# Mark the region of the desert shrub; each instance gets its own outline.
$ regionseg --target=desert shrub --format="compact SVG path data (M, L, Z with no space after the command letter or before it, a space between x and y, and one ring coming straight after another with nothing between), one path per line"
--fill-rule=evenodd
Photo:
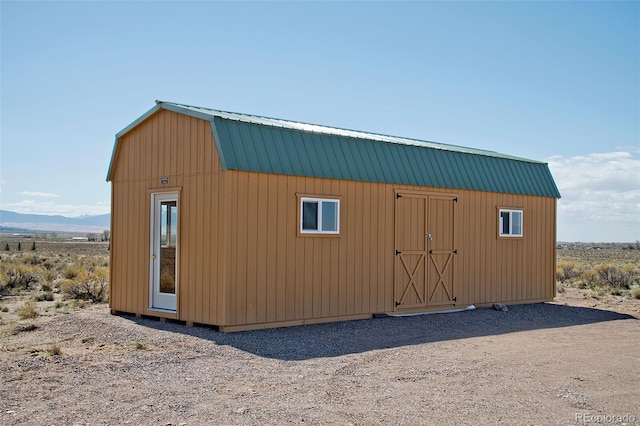
M73 300L66 306L67 310L68 308L79 309L83 309L87 306L86 305L84 300Z
M149 350L149 347L147 342L138 341L136 342L135 343L135 349L140 350Z
M27 289L30 285L38 282L39 278L39 272L38 268L28 264L7 263L6 265L3 265L0 271L0 277L7 288L12 289L22 288Z
M43 259L34 254L34 255L25 256L22 261L23 263L33 265L39 265L43 263Z
M631 294L632 298L636 299L640 299L640 287L634 287L633 289L632 287Z
M46 350L46 351L49 356L57 356L62 355L62 351L60 347L57 345L55 344Z
M561 283L557 283L556 285L556 289L557 293L563 293L565 292L565 288Z
M54 296L53 292L49 291L43 291L34 296L34 300L37 301L52 301L54 300Z
M601 264L596 266L593 270L596 279L601 286L608 286L616 290L627 290L631 288L631 286L637 282L640 275L638 269L633 265L618 266L610 264Z
M62 292L66 299L86 300L90 300L94 302L102 302L108 299L109 270L106 268L95 268L92 272L84 271L73 279L66 279L60 285Z
M16 309L16 313L20 319L29 319L36 318L38 315L37 306L35 302L31 301L26 301L21 307Z
M571 283L580 276L580 271L578 266L575 262L565 261L561 261L557 263L556 270L556 280L562 283Z
M63 277L68 280L73 280L80 276L83 272L83 271L80 267L74 266L70 266L72 267L66 267L62 272Z

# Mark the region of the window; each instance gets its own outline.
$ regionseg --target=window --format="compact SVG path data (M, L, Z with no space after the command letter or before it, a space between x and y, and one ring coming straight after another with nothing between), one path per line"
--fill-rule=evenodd
M325 199L301 197L300 233L335 234L339 233L339 199Z
M522 217L523 213L522 210L513 210L499 209L499 235L503 237L522 237Z

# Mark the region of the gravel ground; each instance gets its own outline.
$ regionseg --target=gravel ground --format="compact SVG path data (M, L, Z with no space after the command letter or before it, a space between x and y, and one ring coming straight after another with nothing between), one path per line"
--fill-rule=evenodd
M640 424L640 322L634 316L609 310L565 305L561 303L510 306L508 313L485 309L455 313L357 321L225 334L206 328L121 316L111 316L105 304L43 316L33 322L23 321L3 326L0 344L0 425L52 425L119 424L148 425L275 424L572 424L608 420L608 424ZM57 345L63 353L51 355ZM16 323L27 330L18 333Z

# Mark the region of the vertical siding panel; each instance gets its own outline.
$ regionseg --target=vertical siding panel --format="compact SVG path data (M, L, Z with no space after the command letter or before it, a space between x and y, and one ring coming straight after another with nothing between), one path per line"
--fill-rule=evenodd
M289 192L288 189L288 178L285 176L278 176L277 183L277 203L276 207L277 221L276 244L278 255L276 262L276 284L277 288L276 303L277 321L283 321L287 319L287 303L289 294L287 290L287 283L291 283L291 275L287 273L291 268L293 261L289 254L289 249L293 244L288 243L288 237L295 229L295 225L291 225L287 220L287 216L290 215L289 208L287 201Z
M214 144L212 140L211 126L209 122L204 122L203 138L204 142L204 173L210 173L216 170L213 163L214 159L214 154L213 152L214 148Z
M257 237L254 243L256 247L256 274L255 283L256 289L257 311L256 321L262 323L267 321L267 316L271 317L272 308L267 304L267 294L275 294L275 288L271 288L267 272L267 262L272 263L275 253L269 250L270 243L267 237L268 235L269 224L267 220L269 217L269 175L263 174L255 174L257 181L257 209L253 212L257 226Z
M145 299L145 295L148 295L149 280L145 280L145 270L148 270L149 260L149 247L150 243L147 237L149 234L147 230L145 217L149 216L146 206L146 193L144 181L137 181L135 184L135 196L137 209L137 213L131 219L135 224L139 236L134 244L133 251L131 254L133 259L135 259L135 268L130 272L137 289L136 302L136 312L141 312L149 305Z
M287 227L286 234L288 235L287 248L287 267L286 304L285 304L287 320L292 320L296 318L302 318L302 300L297 293L298 283L303 282L303 273L302 262L296 258L304 255L301 238L296 237L297 227L299 226L298 219L298 210L297 199L295 193L300 192L299 181L297 177L290 176L285 179L287 179L289 189L287 193L286 223Z
M231 231L233 228L232 223L231 206L233 206L233 196L229 189L230 183L233 179L233 172L229 172L225 174L221 173L217 174L217 187L220 198L212 200L217 203L218 220L217 224L218 240L215 246L217 253L217 263L218 269L216 287L216 292L219 324L227 324L231 322L234 304L231 303L231 299L229 295L232 287L235 288L235 281L230 280L231 269L231 257L235 258L231 249L232 245Z
M484 286L480 284L484 279L484 272L486 268L483 267L483 261L486 254L481 251L482 247L481 243L484 230L482 219L483 215L482 213L485 207L479 199L477 191L469 194L470 203L469 210L475 213L467 218L471 224L473 239L468 248L469 255L473 260L473 269L469 278L473 286L476 303L484 303L485 295L483 290Z
M246 212L242 213L247 231L246 239L244 241L246 248L246 277L247 319L248 324L257 322L258 301L257 296L257 249L256 245L258 232L256 216L263 211L258 206L257 193L258 180L256 174L252 173L246 173L247 177L247 188L242 193L246 194Z
M185 166L185 146L189 136L187 129L183 129L182 137L180 141L176 141L174 144L175 148L175 155L173 163L175 164L175 175L181 176L185 174L185 170L189 170Z
M358 222L357 217L356 183L351 181L348 187L347 197L348 203L345 203L347 208L346 214L348 218L345 235L347 242L346 265L347 270L346 285L346 315L355 313L355 301L356 293L355 289L356 283L355 273L356 265L356 238L357 232L356 230Z
M372 184L370 194L370 220L368 233L370 240L369 246L366 248L369 252L369 268L370 273L369 286L369 311L378 311L378 289L381 278L377 271L378 266L381 259L377 257L380 245L380 238L378 230L378 222L380 208L378 199L380 184Z
M202 259L202 288L201 293L197 296L201 298L202 313L198 322L211 323L215 311L215 307L211 302L211 289L215 282L213 278L213 271L216 265L215 259L211 256L212 243L214 236L215 229L213 225L217 217L212 208L213 191L212 186L212 182L215 178L215 176L205 174L202 189L203 206Z
M239 254L238 249L238 200L237 185L239 172L231 171L225 175L225 187L229 194L228 199L229 208L228 209L229 214L228 218L228 236L229 240L228 247L230 255L227 261L229 264L228 284L229 298L229 309L227 313L228 324L234 324L238 323L238 313L239 309L238 292L239 287L237 266Z
M372 265L371 260L371 217L372 213L371 192L372 183L366 182L363 185L362 210L361 218L362 238L361 244L362 258L362 263L361 267L362 273L362 302L361 313L370 312L370 306L371 283L370 274Z
M525 226L523 229L524 238L531 242L531 249L529 261L532 266L532 275L526 290L526 299L530 300L534 298L533 286L536 285L539 276L538 273L539 263L537 245L534 241L536 240L535 231L537 227L537 222L538 216L535 207L523 212L523 225Z
M111 184L114 186L113 194L112 219L113 226L111 244L111 256L112 262L110 266L112 271L112 275L110 279L113 280L112 287L115 295L111 301L112 308L122 310L126 308L124 294L126 294L127 281L125 280L123 251L126 247L124 227L123 221L125 217L123 196L125 192L123 187L125 184L121 181L115 181Z
M127 182L127 204L128 208L127 221L128 234L134 235L126 249L127 261L127 278L129 282L129 286L127 294L129 310L134 311L139 307L138 298L138 283L135 282L133 271L138 267L134 262L135 256L135 252L138 248L138 243L140 239L140 234L141 230L136 229L136 217L139 213L136 197L136 184L134 180Z
M385 206L386 210L385 215L388 224L385 237L386 242L385 259L386 259L385 266L386 285L385 290L385 311L392 311L394 308L394 284L395 246L395 210L394 205L395 201L393 187L389 186L385 196L386 201Z
M471 268L468 272L466 282L470 289L470 301L480 301L482 296L479 290L477 277L480 273L480 250L479 242L480 226L476 212L480 211L480 207L476 196L477 192L473 191L467 193L468 210L468 214L463 217L464 220L469 222L469 232L470 238L465 243L465 249Z
M140 132L134 132L129 140L128 138L128 142L126 146L127 160L126 164L127 168L126 176L128 181L132 181L132 177L135 172L135 165L136 157L135 148L139 141Z
M197 236L195 232L197 221L197 190L196 177L190 174L185 177L186 186L188 194L188 203L183 210L183 218L185 222L187 233L184 240L184 246L188 249L187 256L183 260L182 265L186 270L185 286L181 288L180 297L184 299L181 304L180 319L190 321L196 309L196 302L195 291L197 287L196 275L197 263L196 265L197 247Z
M201 174L205 172L205 125L209 123L203 120L195 120L191 119L194 124L195 124L194 128L197 132L197 139L199 142L197 146L197 173ZM210 133L210 126L209 131Z
M458 192L458 202L454 204L455 214L453 221L454 231L455 235L454 240L454 248L458 250L458 254L455 255L454 272L454 297L457 297L457 304L468 304L468 286L463 285L466 279L466 272L469 267L467 263L467 257L465 252L462 248L462 243L468 234L468 222L460 220L466 210L466 201L465 192Z
M128 288L130 284L126 275L126 249L127 241L126 214L125 210L126 202L126 188L127 184L124 180L117 183L118 189L116 192L117 202L117 216L115 222L115 229L117 232L115 240L111 250L116 250L114 258L118 266L118 277L120 284L118 294L119 309L126 310L128 309L126 297Z
M385 279L384 270L386 242L385 241L385 229L388 225L385 221L385 203L386 185L376 185L375 200L373 204L376 211L376 218L371 220L372 228L371 235L375 237L375 245L373 253L373 263L375 266L373 273L376 279L376 287L372 293L374 296L371 307L377 312L384 312L385 308L384 303L384 295Z
M541 214L539 222L540 226L537 233L538 234L537 238L539 246L540 260L539 269L540 271L547 270L548 266L548 260L544 251L540 250L546 238L544 234L541 230L548 226L547 221L547 215ZM544 282L544 276L540 273L538 273L538 278L534 286L535 298L541 298L543 294L542 289ZM537 213L538 210L538 203L535 203L534 209Z
M192 173L193 165L192 161L191 146L190 139L191 141L191 135L190 128L185 128L184 133L183 140L180 141L180 147L182 147L182 172L184 175L188 175Z
M209 265L209 259L204 257L204 249L205 243L204 239L205 231L204 233L205 222L204 218L206 201L208 200L208 196L204 192L204 176L200 175L194 177L196 192L196 203L195 222L193 222L193 233L195 241L193 257L195 260L195 280L194 287L191 291L195 300L195 309L190 316L197 322L202 322L204 317L203 306L204 299L203 296L203 284L205 264Z
M498 194L492 193L491 196L492 201L491 204L491 219L493 223L493 227L494 231L491 239L492 243L489 253L496 253L497 255L493 256L492 269L493 274L492 285L491 302L499 301L501 297L503 279L501 265L505 257L506 251L498 243L499 241L497 237L497 211L496 206L500 204Z
M181 125L183 128L185 117L180 116L179 121L180 119L177 134L177 140L170 141L167 151L168 158L167 159L166 170L165 174L174 178L177 174L177 163L176 158L177 156L178 146L182 137L180 130Z
M278 306L277 302L278 298L284 295L279 292L277 277L277 266L281 257L283 257L283 251L278 242L278 225L279 221L278 210L278 186L279 176L275 175L268 175L264 177L266 184L266 190L260 190L261 193L265 192L266 204L266 222L260 226L266 228L266 237L265 250L262 255L266 264L266 293L265 297L266 309L266 322L272 322L277 321L278 317Z
M248 322L248 288L247 283L248 261L249 263L247 246L248 236L247 223L248 201L247 197L248 187L248 175L244 172L237 172L237 190L235 194L237 198L237 212L236 221L237 233L236 250L231 252L237 255L236 272L236 284L237 288L236 311L236 323L244 323Z
M189 308L188 304L189 274L189 261L191 251L189 247L189 234L190 232L188 215L189 211L190 196L189 179L183 178L184 187L180 195L179 223L180 229L178 237L179 239L179 263L177 295L178 297L177 301L178 311L186 313Z
M338 305L338 315L347 315L347 294L349 267L347 261L349 254L349 248L348 244L349 238L349 230L352 226L348 218L348 214L352 201L348 196L348 189L349 183L345 181L338 181L339 193L343 196L340 207L341 220L340 225L340 240L338 258L338 287L337 291Z
M353 313L361 313L363 306L363 283L362 279L363 257L363 190L363 182L356 182L355 201L355 206L356 216L354 221L355 234L354 238L355 258L354 267L355 271L354 284L355 289L354 298L354 309Z

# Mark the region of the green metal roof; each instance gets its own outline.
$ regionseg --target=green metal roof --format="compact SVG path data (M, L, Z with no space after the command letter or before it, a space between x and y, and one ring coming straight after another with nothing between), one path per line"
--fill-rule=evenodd
M157 101L157 105L116 135L116 144L120 137L159 109L165 109L210 121L223 169L326 178L474 190L553 197L559 198L560 195L546 163L500 154L495 152L424 141L248 115Z

